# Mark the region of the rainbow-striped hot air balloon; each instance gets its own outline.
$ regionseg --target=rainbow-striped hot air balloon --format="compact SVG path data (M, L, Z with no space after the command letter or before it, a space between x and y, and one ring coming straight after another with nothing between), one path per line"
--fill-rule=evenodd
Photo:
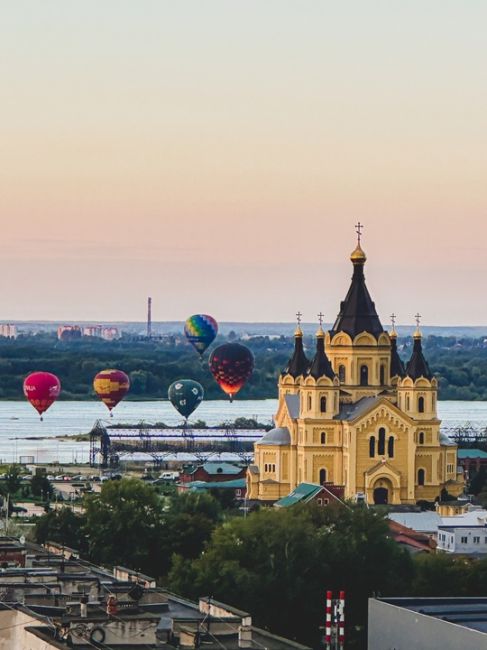
M98 396L104 403L110 411L110 416L112 416L112 410L125 396L128 392L130 387L130 381L128 376L122 371L115 369L105 369L97 374L94 379L93 386L95 391Z
M204 314L197 314L189 317L185 322L184 331L187 338L201 356L216 337L218 330L218 325L216 321L212 316Z

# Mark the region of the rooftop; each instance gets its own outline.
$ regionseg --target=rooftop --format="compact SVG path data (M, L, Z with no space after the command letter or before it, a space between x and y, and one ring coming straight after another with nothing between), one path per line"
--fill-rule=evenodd
M41 639L43 649L56 648L60 650L71 647L87 650L94 647L127 650L146 648L173 650L177 648L194 647L194 639L199 637L203 647L222 650L265 648L269 650L311 650L305 646L282 638L252 625L252 615L204 596L194 602L153 586L155 579L121 567L115 567L113 572L78 558L66 559L62 553L66 550L49 544L50 549L30 543L21 543L14 538L0 538L0 545L24 552L25 567L11 566L0 571L2 629L15 629L14 650L29 650L40 645L34 638ZM11 559L12 565L20 559ZM222 483L215 483L215 487L221 487ZM17 552L12 558L20 557Z
M275 504L276 507L288 507L295 504L308 501L322 491L322 486L308 483L301 483L288 495L278 500Z
M482 597L472 598L380 598L379 601L400 607L458 625L482 632L487 634L487 598Z
M457 454L458 459L487 459L487 452L479 449L474 448L472 449L458 449Z

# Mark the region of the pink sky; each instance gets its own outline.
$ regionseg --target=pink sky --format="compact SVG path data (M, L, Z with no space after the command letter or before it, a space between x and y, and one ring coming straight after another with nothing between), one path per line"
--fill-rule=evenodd
M0 128L0 250L4 267L0 277L0 320L23 319L143 320L147 295L153 295L155 320L179 319L203 310L220 320L289 321L298 308L310 322L321 309L333 321L352 272L348 257L355 244L353 223L363 221L368 284L384 323L392 310L405 325L419 309L426 324L487 324L487 302L482 297L487 268L487 85L487 5L481 2L424 1L322 2L283 0L143 2L116 0L75 2L18 0L2 10L0 25L0 97L2 109Z

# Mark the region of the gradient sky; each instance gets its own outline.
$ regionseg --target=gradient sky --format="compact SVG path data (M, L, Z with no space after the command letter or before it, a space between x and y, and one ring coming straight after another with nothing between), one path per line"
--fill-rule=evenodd
M155 320L181 319L194 312L206 311L221 320L290 321L298 308L310 322L320 310L332 321L352 276L349 255L355 244L354 224L358 219L366 225L363 244L368 256L366 277L383 322L394 309L402 325L419 309L426 324L487 324L487 301L484 290L487 269L487 3L483 0L366 0L169 0L14 0L0 8L0 255L0 319L144 320L147 295L153 295Z

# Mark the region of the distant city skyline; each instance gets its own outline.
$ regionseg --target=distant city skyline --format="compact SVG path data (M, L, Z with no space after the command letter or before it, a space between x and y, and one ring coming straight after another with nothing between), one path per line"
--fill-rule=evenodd
M363 222L367 283L385 328L393 311L401 325L414 324L414 313L421 312L423 325L487 325L487 301L482 297L487 268L487 84L487 5L479 1L342 2L298 3L288 0L229 2L221 0L167 2L159 0L68 3L57 0L16 0L0 10L0 60L2 119L0 126L0 260L0 320L111 321L144 321L147 296L153 296L153 321L182 320L192 313L207 312L220 321L292 321L298 308L311 323L321 310L328 322L335 319L351 278L349 255L355 245L354 223Z

